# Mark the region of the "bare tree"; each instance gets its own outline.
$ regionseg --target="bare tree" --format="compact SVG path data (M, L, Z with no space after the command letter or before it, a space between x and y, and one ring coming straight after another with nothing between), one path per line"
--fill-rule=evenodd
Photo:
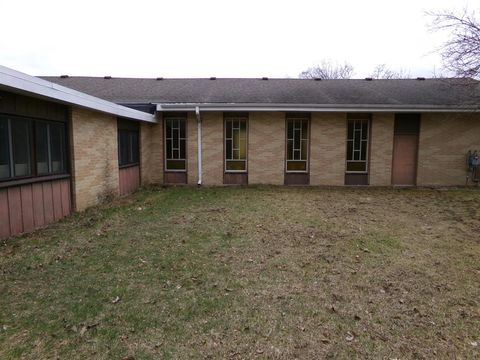
M398 71L398 72L390 70L391 69L387 68L386 64L378 64L374 69L370 77L374 79L405 79L410 77L410 74L406 72L403 70Z
M445 67L460 77L471 77L478 78L480 75L480 22L476 17L474 12L469 12L465 10L459 15L453 12L437 13L428 13L434 17L432 28L435 30L447 30L451 32L450 38L445 43L441 49L441 54Z
M333 63L330 61L324 60L319 64L311 67L304 71L299 74L299 78L306 79L320 78L321 79L347 79L352 78L354 73L354 69L352 65L348 63L341 64L337 63Z

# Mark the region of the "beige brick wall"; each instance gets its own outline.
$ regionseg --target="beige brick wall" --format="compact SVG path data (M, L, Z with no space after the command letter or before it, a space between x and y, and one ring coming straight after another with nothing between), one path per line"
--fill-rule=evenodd
M480 150L480 114L429 113L422 115L419 144L419 157L417 177L417 185L465 185L466 175L466 152L470 149L475 149Z
M117 117L94 111L76 107L71 108L71 136L72 176L72 185L75 210L80 211L97 204L109 197L118 195L119 191L117 130Z
M164 145L163 140L163 121L161 117L157 117L158 124L143 123L142 121L140 128L140 150L141 172L141 177L142 185L163 183L163 169L164 165L163 158Z
M195 113L189 112L187 115L187 176L187 180L188 184L193 185L197 185L198 179L198 143L197 141L198 137L197 122Z
M223 185L223 180L224 169L223 164L223 113L219 112L202 113L202 165L203 185Z
M346 142L346 113L311 113L311 120L310 149L310 185L344 185L345 164Z
M394 124L394 113L374 113L372 117L371 128L370 151L370 168L369 173L370 181L370 185L379 186L387 186L391 185L391 174L392 166L393 146Z
M248 152L248 162L249 184L284 184L285 154L285 113L281 112L250 112L249 117Z

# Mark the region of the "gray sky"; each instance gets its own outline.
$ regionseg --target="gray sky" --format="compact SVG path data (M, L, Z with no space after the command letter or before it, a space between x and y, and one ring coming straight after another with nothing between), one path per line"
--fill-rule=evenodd
M480 6L479 1L469 0L334 0L330 1L290 0L243 0L239 1L193 0L158 1L138 0L134 1L84 0L78 1L58 0L0 0L1 19L0 24L0 64L33 75L75 75L143 77L262 77L297 77L300 72L324 59L339 62L347 61L355 67L355 77L367 77L377 64L385 64L392 70L409 72L411 76L432 76L434 69L441 70L441 60L436 51L448 34L428 31L431 19L425 12L468 8L473 11Z

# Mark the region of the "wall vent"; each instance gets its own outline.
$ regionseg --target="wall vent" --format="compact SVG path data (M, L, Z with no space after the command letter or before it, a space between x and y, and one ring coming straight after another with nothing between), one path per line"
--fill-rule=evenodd
M104 79L112 79L112 76L104 76Z
M268 77L262 77L262 80L268 80Z
M159 81L165 79L162 77L157 77L156 80Z
M210 77L210 80L216 80L216 77Z
M367 81L371 81L374 79L370 77L366 77L365 80Z

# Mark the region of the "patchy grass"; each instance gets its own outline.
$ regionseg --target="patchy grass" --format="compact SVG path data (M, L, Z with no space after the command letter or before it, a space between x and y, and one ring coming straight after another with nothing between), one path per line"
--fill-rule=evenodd
M145 190L107 206L88 210L33 234L7 240L0 248L0 358L141 359L172 358L275 358L282 359L303 358L479 358L480 351L480 192L473 190L320 189L314 188L257 187L239 188L192 188L186 187Z

